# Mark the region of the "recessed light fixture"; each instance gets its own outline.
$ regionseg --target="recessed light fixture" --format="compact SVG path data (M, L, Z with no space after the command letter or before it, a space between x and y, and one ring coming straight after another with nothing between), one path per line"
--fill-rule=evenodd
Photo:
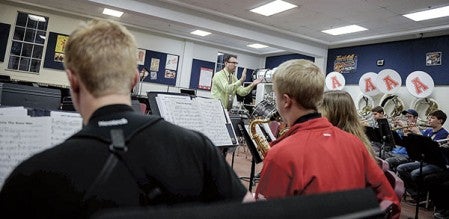
M192 31L191 34L202 36L203 36L203 37L211 34L210 32L199 30L194 30L196 31Z
M339 35L351 33L363 31L367 30L369 30L365 28L357 25L348 25L350 26L346 26L332 29L324 30L322 32L332 35Z
M250 44L246 46L257 49L265 48L269 47L268 46L261 44L256 43L254 44Z
M46 19L45 18L41 16L33 15L29 14L28 17L32 20L40 22L46 22Z
M281 0L276 0L272 2L271 2L256 8L249 10L252 12L260 14L265 16L269 16L288 10L296 7L298 6Z
M432 9L414 13L407 14L403 15L403 16L415 21L419 21L438 18L449 16L449 6L444 6L446 7L443 7Z
M104 7L103 14L112 16L116 17L120 17L122 16L124 12L119 11L111 9L105 8Z

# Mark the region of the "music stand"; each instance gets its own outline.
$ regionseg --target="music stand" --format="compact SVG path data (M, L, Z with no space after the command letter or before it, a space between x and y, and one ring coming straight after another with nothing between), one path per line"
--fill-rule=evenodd
M244 123L248 123L248 122L247 118L246 120L242 120L238 125L238 127L244 138L246 142L247 146L250 151L252 156L251 163L251 168L249 180L249 186L248 190L251 192L252 191L252 187L254 183L255 175L255 164L258 163L262 162L263 160L259 153L257 149L257 147L253 141L250 134L246 128Z
M419 161L420 165L419 166L419 178L417 184L417 190L418 194L421 194L421 185L423 181L422 170L424 162L435 165L441 167L445 169L446 167L446 162L445 158L442 153L438 143L434 141L429 137L413 134L409 134L408 136L404 136L403 141L402 139L403 145L407 151L408 155L411 159ZM415 218L418 218L420 196L418 196L415 212Z
M379 157L382 157L382 152L389 151L390 151L395 147L395 143L394 138L387 119L377 119L378 124L379 128L379 132L381 137L381 141L382 145L379 151Z
M408 155L411 159L428 163L444 168L446 168L446 161L437 142L432 140L431 138L420 135L412 134L407 135L409 136L404 136L403 141L404 147L406 147Z
M379 129L374 127L365 126L365 133L370 141L373 142L382 142Z

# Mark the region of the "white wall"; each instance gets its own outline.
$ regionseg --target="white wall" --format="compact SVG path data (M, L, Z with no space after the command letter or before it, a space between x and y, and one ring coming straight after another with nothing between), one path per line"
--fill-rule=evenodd
M28 8L23 8L2 4L0 4L0 19L2 23L6 23L11 24L9 39L12 38L14 31L14 25L16 21L17 11L22 11L27 12L49 17L50 21L48 27L48 32L56 32L66 34L70 34L74 27L75 27L83 20L70 17L64 17L59 15L51 14L46 12L35 10ZM4 62L0 62L0 74L10 75L12 79L45 83L66 86L68 86L68 83L65 72L63 71L51 69L46 69L42 68L43 62L41 64L41 70L39 74L31 73L26 73L9 70L6 70L8 65L9 56L11 47L11 42L9 40L7 44L5 60ZM46 46L45 45L44 50L45 52Z
M216 63L217 56L219 51L235 54L239 57L239 65L251 68L261 68L264 57L256 55L247 54L227 49L217 48L207 45L200 44L182 39L163 35L140 29L133 27L128 27L135 37L139 48L173 54L180 55L177 76L176 86L172 86L143 82L140 94L145 95L147 91L164 91L177 92L181 88L188 88L190 84L190 77L193 58ZM89 20L89 18L82 18L68 15L64 16L59 13L52 13L26 6L19 6L0 3L0 18L1 22L11 24L10 39L12 38L17 15L17 11L32 13L49 17L49 21L48 32L55 32L65 34L69 34L82 22ZM46 83L55 85L68 86L65 71L43 68L43 61L39 74L19 72L7 69L10 51L11 43L12 42L8 41L5 58L5 62L0 62L0 74L10 75L12 79L36 82ZM198 95L209 97L210 91L198 91Z

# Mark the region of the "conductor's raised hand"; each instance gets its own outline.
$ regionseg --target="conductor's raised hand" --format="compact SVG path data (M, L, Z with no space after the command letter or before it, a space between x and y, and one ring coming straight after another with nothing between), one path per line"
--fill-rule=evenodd
M246 79L247 68L245 67L242 72L242 74L240 80L240 81L244 82Z
M263 78L258 78L252 82L252 85L256 86L258 84L262 82Z

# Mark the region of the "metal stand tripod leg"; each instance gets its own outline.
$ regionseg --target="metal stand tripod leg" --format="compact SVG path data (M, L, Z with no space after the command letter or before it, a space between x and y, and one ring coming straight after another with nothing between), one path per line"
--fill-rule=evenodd
M255 162L254 158L252 158L251 165L250 178L249 182L249 186L248 190L251 192L252 192L252 188L254 183L255 177Z
M419 176L417 186L418 200L416 200L417 204L416 202L415 215L415 219L418 219L419 211L419 207L421 196L421 188L423 181L422 171L423 165L423 159L421 159L420 163L419 172Z

